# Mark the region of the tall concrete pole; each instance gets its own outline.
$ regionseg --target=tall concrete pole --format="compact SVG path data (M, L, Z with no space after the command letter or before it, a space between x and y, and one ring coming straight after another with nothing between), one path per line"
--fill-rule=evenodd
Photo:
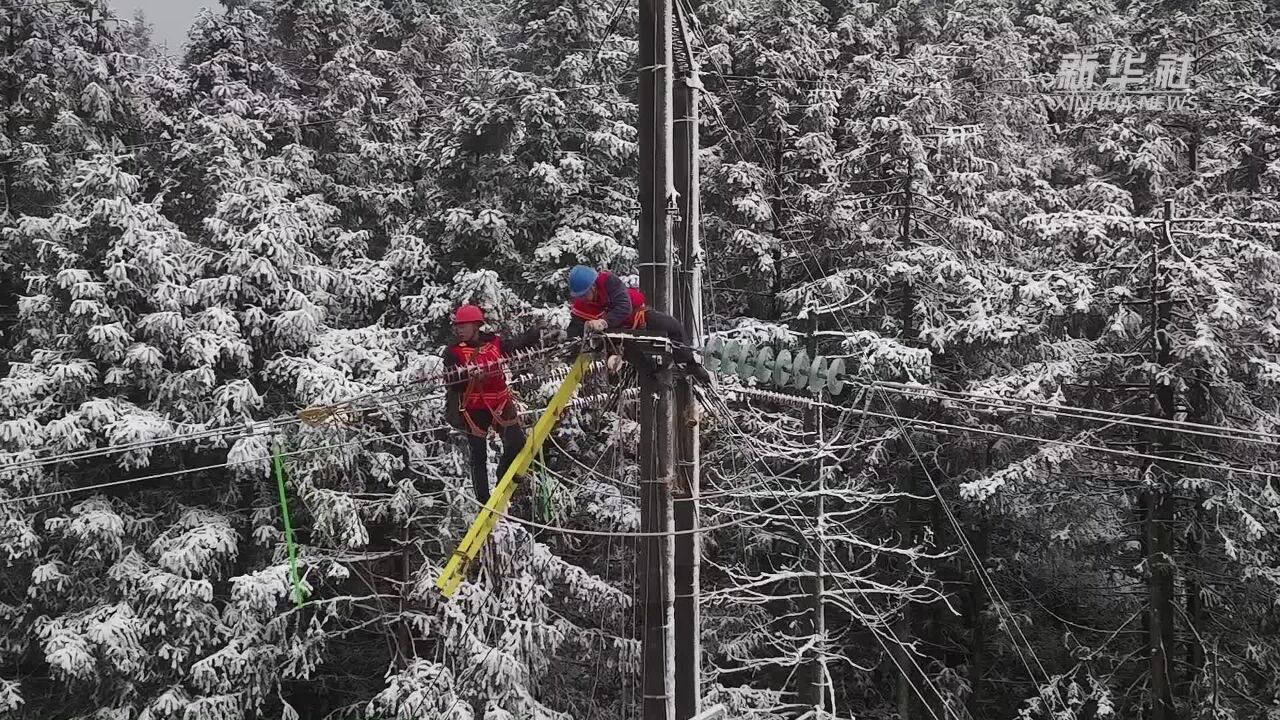
M668 313L673 311L672 274L672 231L669 207L674 201L672 162L672 0L640 0L639 16L640 92L639 102L640 220L638 244L641 285L653 310ZM673 537L669 534L642 538L641 577L637 606L642 614L642 720L672 720L674 716L674 611ZM644 533L669 533L673 523L671 491L674 483L674 429L671 390L662 390L641 372L641 528Z

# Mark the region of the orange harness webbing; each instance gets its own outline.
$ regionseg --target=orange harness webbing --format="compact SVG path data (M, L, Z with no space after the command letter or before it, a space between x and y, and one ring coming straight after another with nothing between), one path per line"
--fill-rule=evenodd
M508 393L498 407L490 409L491 423L489 429L482 429L475 422L466 406L465 393L459 401L461 416L466 423L471 434L478 437L486 437L497 428L506 428L519 422L518 413L512 413L512 418L506 418L506 410L512 402L514 393Z
M632 330L644 330L647 326L647 306L642 306L633 312L631 327Z
M507 409L511 405L514 395L510 388L503 382L500 391L484 385L488 377L471 377L466 388L459 396L459 412L471 434L478 437L485 437L497 427L503 428L511 426L519 421L518 413L512 413L512 417L507 418ZM478 348L459 348L459 353L462 357L460 367L495 361L500 357L500 351L496 351L494 344L490 342ZM489 412L491 421L489 428L483 429L475 422L467 403L478 398Z

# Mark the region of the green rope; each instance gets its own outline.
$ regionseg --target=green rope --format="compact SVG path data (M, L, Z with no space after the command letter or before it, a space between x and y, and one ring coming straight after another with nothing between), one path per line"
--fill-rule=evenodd
M293 589L293 594L296 605L301 608L305 603L305 592L299 577L297 559L297 550L287 504L287 497L283 454L278 440L274 446L273 458L278 486L290 564L290 572Z
M548 523L553 519L554 481L547 478L544 450L539 447L539 464L541 469L538 487L538 499L540 522Z

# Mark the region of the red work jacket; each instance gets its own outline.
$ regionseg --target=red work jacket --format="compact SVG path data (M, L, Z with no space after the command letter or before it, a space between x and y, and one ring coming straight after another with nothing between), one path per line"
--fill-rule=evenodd
M573 301L571 308L571 314L585 322L604 318L608 310L606 283L609 277L609 272L600 272L596 281L596 300L588 301L586 297L578 298ZM646 311L646 298L642 291L636 288L628 288L628 292L633 311L623 323L623 329L644 329L646 325L645 319Z
M511 398L511 392L507 384L504 369L494 364L492 371L482 376L470 379L463 394L463 407L468 410L490 410L496 417ZM488 341L476 346L458 342L450 348L456 359L459 367L495 363L502 358L501 336L494 335Z

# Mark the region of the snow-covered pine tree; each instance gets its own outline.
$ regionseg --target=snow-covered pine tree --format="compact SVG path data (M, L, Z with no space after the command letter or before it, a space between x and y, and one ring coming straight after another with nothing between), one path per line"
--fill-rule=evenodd
M1092 331L1095 347L1087 362L1062 368L1070 374L1038 389L1034 397L1147 415L1147 383L1155 382L1156 417L1233 425L1257 412L1255 403L1269 404L1267 386L1239 368L1251 361L1226 359L1215 348L1238 347L1222 341L1264 331L1250 320L1270 315L1268 255L1251 252L1266 227L1176 222L1172 244L1164 242L1160 214L1161 198L1173 199L1176 216L1240 218L1240 194L1232 191L1235 170L1253 163L1249 150L1238 164L1232 156L1241 145L1234 126L1247 126L1246 137L1256 132L1260 107L1235 100L1234 89L1253 84L1257 67L1266 65L1267 42L1252 39L1267 22L1261 6L1205 8L1205 16L1182 15L1177 6L1161 3L1132 6L1132 37L1115 43L1115 54L1145 52L1149 72L1158 53L1191 52L1197 59L1193 92L1211 105L1179 112L1102 113L1083 119L1072 133L1086 139L1078 159L1064 154L1058 176L1060 210L1029 219L1049 246L1074 246L1079 254L1114 269L1107 279L1112 306L1105 332ZM1149 616L1133 601L1116 603L1106 614L1144 615L1135 625L1159 640L1148 664L1128 663L1147 640L1141 636L1113 645L1089 663L1090 672L1115 678L1108 689L1094 679L1092 693L1121 695L1135 678L1149 678L1148 700L1164 718L1177 708L1221 706L1222 695L1208 691L1206 609L1218 592L1233 594L1240 588L1220 576L1206 579L1201 568L1221 551L1217 540L1204 536L1206 508L1217 506L1216 474L1174 463L1143 464L1128 460L1099 465L1099 456L1052 448L1034 453L1019 470L993 475L991 488L1016 477L1026 483L1038 468L1076 479L1117 474L1140 478L1132 501L1108 508L1109 521L1085 525L1083 517L1096 516L1097 504L1067 487L1054 494L1077 502L1080 519L1060 531L1070 543L1096 543L1104 537L1118 552L1101 552L1089 562L1110 577L1113 566L1143 563L1141 574L1123 579L1147 585ZM1153 434L1120 425L1100 437L1131 450L1155 450L1198 462L1218 463L1224 457L1252 457L1262 450L1254 443L1220 443L1177 433ZM1056 525L1071 517L1068 502L1057 502L1050 522ZM1240 42L1217 47L1219 32L1240 37ZM1111 605L1115 595L1088 596L1087 602ZM1248 508L1231 515L1252 526ZM1097 643L1112 636L1110 629L1100 628ZM1141 524L1125 527L1130 512ZM1141 698L1121 697L1120 708ZM1235 482L1246 485L1258 479L1246 476ZM1121 274L1140 278L1118 283ZM1081 436L1096 445L1100 436Z
M472 268L480 257L508 281L533 292L529 297L558 304L564 302L564 269L576 262L605 266L624 273L632 272L636 226L634 178L635 131L634 105L627 95L635 47L625 29L634 25L634 9L628 4L553 6L536 3L518 3L501 11L494 19L500 31L497 40L510 49L475 56L475 67L454 106L444 111L443 123L424 142L439 192L429 232L441 238L450 261Z
M539 316L563 320L563 268L581 261L630 272L635 225L632 6L477 5L232 1L197 23L185 67L141 54L144 43L97 5L17 3L0 20L3 332L1 498L123 480L98 492L1 504L0 712L166 718L368 715L465 718L625 716L635 705L637 653L630 622L634 540L499 529L477 579L451 604L440 603L433 578L473 513L462 460L439 435L440 406L429 379L454 305L474 299L515 330ZM1174 620L1169 683L1179 718L1248 714L1274 692L1272 493L1265 479L1227 466L1263 468L1275 458L1269 444L1178 431L1156 439L1177 456L1140 475L1142 460L1114 452L1148 448L1147 429L1077 418L1054 403L1145 415L1149 376L1174 378L1174 417L1273 433L1275 150L1275 10L1263 2L910 2L699 5L695 41L705 48L704 202L712 329L795 347L793 318L811 297L822 305L823 352L844 355L858 378L836 403L874 411L859 433L827 413L828 431L866 444L832 450L824 525L843 588L828 582L828 647L840 716L929 715L902 703L893 659L915 658L955 711L975 717L1134 714L1154 694L1149 632ZM812 565L786 511L749 516L805 484L789 465L806 456L797 411L727 394L705 435L711 521L743 521L709 537L708 694L742 718L778 718L813 636L780 593ZM633 411L607 403L569 417L530 486L554 492L553 522L575 529L636 530ZM1198 102L1180 113L1076 118L1040 107L1035 96L1065 54L1099 44L1139 51L1195 51ZM298 407L386 387L393 392L358 424L188 441L71 462L34 464L31 457L258 420L294 421ZM1170 356L1151 361L1149 249L1160 244L1160 200L1172 193L1179 218L1154 278L1170 299ZM268 454L282 440L309 608L291 609L289 568ZM918 650L885 657L853 583L917 605L898 633ZM1175 531L1153 542L1134 485L1149 477L1168 489ZM536 409L556 385L543 367L517 390ZM919 546L934 555L903 566L865 564ZM950 426L901 433L892 415ZM928 383L935 396L881 380ZM931 478L961 529L932 498ZM1147 618L1148 598L1172 612Z

